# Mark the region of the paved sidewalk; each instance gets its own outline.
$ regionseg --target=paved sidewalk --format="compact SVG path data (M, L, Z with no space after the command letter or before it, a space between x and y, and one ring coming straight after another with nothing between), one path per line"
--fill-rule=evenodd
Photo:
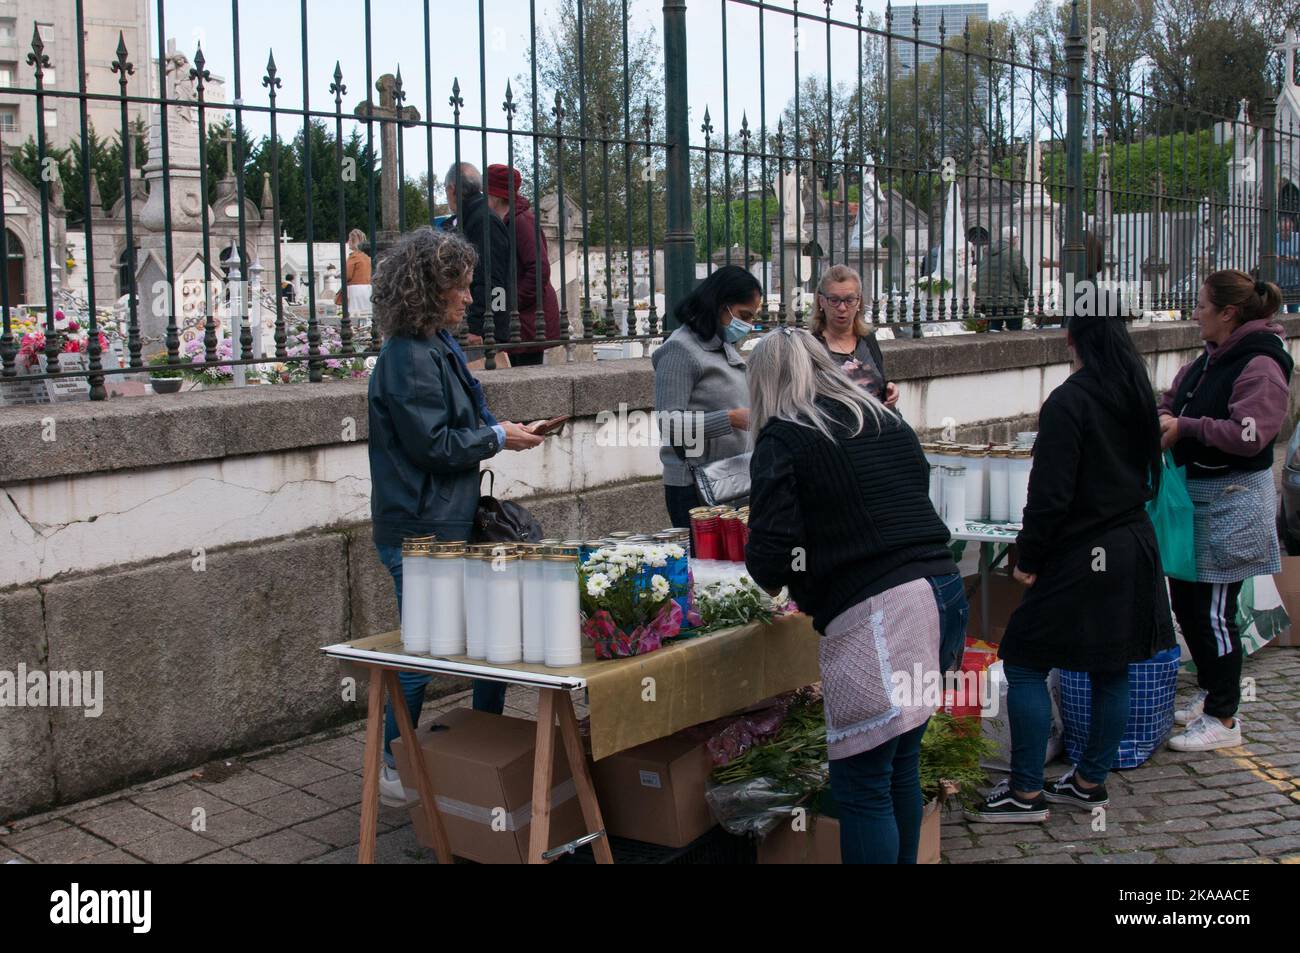
M1115 775L1108 785L1112 800L1105 831L1093 831L1090 813L1059 808L1048 825L969 825L955 811L945 815L941 841L946 863L1147 863L1260 862L1300 863L1300 649L1265 649L1246 661L1244 675L1255 678L1258 701L1244 703L1242 711L1247 743L1242 748L1192 755L1162 750L1142 767ZM0 863L17 858L38 863L352 863L356 859L364 727L359 723L147 783L0 827ZM376 860L386 863L429 863L434 856L416 844L407 811L381 807ZM535 716L536 692L512 687L507 698L507 715ZM470 705L468 691L426 705L422 726L442 711Z

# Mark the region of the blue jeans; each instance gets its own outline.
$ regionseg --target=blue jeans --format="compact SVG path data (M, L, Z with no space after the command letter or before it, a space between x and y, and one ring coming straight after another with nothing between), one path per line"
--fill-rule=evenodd
M919 777L920 747L927 724L922 725L858 755L829 761L831 793L839 808L842 864L916 864L923 808Z
M942 576L928 577L934 592L939 615L941 641L940 646L940 672L952 671L959 667L964 653L965 639L969 613L969 603L965 594L962 576L959 572Z
M1051 724L1051 702L1047 684L1048 671L1004 664L1004 670L1008 683L1008 714L1012 737L1011 782L1014 791L1035 792L1043 788L1043 770ZM1092 784L1103 784L1113 764L1127 724L1129 705L1128 672L1126 668L1114 672L1088 673L1091 684L1091 716L1089 736L1082 759L1076 767L1078 776Z
M401 671L397 674L413 726L417 725L422 708L426 688L431 680L431 676L414 672ZM473 709L498 714L503 713L507 684L475 679L473 683ZM400 546L376 546L381 563L389 570L393 578L400 616L402 598L402 559ZM385 719L383 752L385 763L390 767L395 767L395 760L391 752L391 741L400 734L391 702L385 705Z

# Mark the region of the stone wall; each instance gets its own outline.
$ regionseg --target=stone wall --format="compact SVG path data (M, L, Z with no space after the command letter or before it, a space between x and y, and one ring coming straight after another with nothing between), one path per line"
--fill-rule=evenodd
M391 582L370 541L365 385L357 382L194 392L150 399L0 409L0 669L103 671L105 707L97 719L71 708L0 708L0 820L258 745L278 741L363 714L364 698L342 699L338 669L316 651L321 646L397 627ZM619 529L657 529L667 525L656 448L603 446L600 411L653 407L653 374L649 359L513 369L482 375L489 402L501 419L529 420L569 413L575 423L539 449L494 458L498 495L522 501L534 511L550 535L587 537ZM1064 334L1050 331L883 342L889 376L900 384L902 413L924 434L952 425L961 440L1003 439L1034 426L1041 400L1070 373ZM1164 387L1199 347L1193 324L1134 328L1135 339L1150 363L1154 383ZM1300 356L1300 318L1287 318L1291 350Z

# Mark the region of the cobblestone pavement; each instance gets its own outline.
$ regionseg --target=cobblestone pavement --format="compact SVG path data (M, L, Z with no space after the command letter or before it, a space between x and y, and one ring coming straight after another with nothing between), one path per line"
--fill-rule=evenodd
M1246 661L1244 675L1255 679L1257 700L1242 705L1246 743L1240 748L1191 755L1162 750L1141 767L1112 775L1105 831L1096 831L1089 812L1058 808L1046 825L967 824L955 810L945 814L941 839L946 863L1115 863L1300 862L1300 648L1265 648ZM18 859L43 863L348 863L356 861L364 726L359 723L147 783L0 827L0 862ZM417 846L407 812L384 807L380 814L377 861L388 863L432 863L432 853ZM506 714L527 718L535 714L536 694L524 689L510 689ZM467 691L426 705L422 726L440 712L470 704ZM1192 681L1184 675L1182 688L1190 692Z

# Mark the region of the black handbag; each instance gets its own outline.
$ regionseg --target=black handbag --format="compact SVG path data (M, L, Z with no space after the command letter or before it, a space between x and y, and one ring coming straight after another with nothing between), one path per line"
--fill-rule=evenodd
M536 542L544 538L540 524L530 511L517 503L499 500L492 495L494 487L494 473L486 469L480 476L480 491L483 473L489 477L488 493L480 496L475 513L471 536L472 543L518 542Z

